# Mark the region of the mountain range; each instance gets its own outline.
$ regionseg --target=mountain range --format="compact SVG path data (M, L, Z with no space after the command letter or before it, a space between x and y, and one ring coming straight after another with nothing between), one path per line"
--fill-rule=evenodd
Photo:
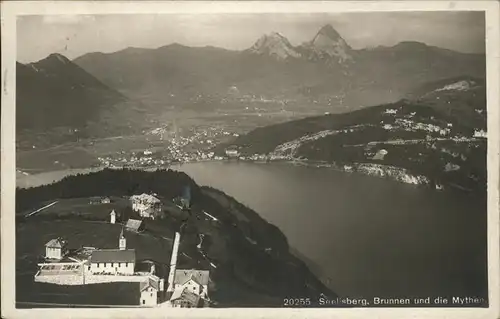
M25 148L33 145L46 146L63 143L89 137L100 137L109 136L131 130L131 121L139 121L141 117L140 110L140 103L132 100L116 90L104 84L86 71L61 54L51 54L46 58L34 63L22 64L16 62L16 119L17 143L18 147Z
M197 111L211 111L227 97L261 96L277 101L295 101L292 107L307 108L311 105L323 105L334 113L339 110L352 110L367 106L395 102L426 84L467 75L481 80L485 75L485 55L461 53L416 42L402 42L394 46L354 50L331 25L325 25L311 40L294 47L285 36L276 32L263 36L246 50L234 51L213 47L188 47L178 44L171 44L155 49L129 48L113 53L90 52L71 61L60 54L52 54L38 62L26 64L17 63L17 126L19 141L31 145L33 139L45 138L57 143L80 138L120 134L148 124L141 115L163 113L166 105L175 105L181 109L188 107ZM236 100L228 105L236 110L244 110L244 102ZM199 102L193 103L193 96Z
M170 101L173 95L187 97L195 95L225 96L231 87L237 87L241 95L260 95L274 98L285 97L301 101L314 100L318 102L329 100L335 105L355 107L385 103L400 99L406 93L427 82L463 75L485 77L485 55L460 53L416 42L403 42L391 47L356 50L352 48L331 25L325 25L311 40L294 47L285 36L276 32L262 36L247 50L235 51L212 47L188 47L178 44L173 44L154 49L129 48L113 53L89 53L77 58L73 61L107 85L118 90L128 96L154 101Z
M100 108L109 106L126 100L125 96L105 85L61 54L51 54L46 58L37 62L26 64L17 63L16 67L17 77L17 89L16 93L17 105L17 125L19 129L29 128L46 129L56 125L70 126L76 128L82 128L82 117L94 120L98 119Z
M345 63L353 62L353 57L354 51L331 25L327 25L321 28L312 40L304 43L296 47L292 46L286 37L276 32L261 37L248 51L258 54L268 55L280 60L285 60L291 58L300 58L312 61L322 61L331 66L336 65L341 65Z

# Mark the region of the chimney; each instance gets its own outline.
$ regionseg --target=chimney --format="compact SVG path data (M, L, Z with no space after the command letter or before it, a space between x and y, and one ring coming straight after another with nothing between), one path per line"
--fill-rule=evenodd
M159 289L160 291L164 291L164 278L161 278L159 284Z
M173 246L170 265L170 269L168 279L167 297L170 298L170 297L174 290L174 280L176 268L178 252L178 250L180 242L180 233L176 232Z
M116 213L113 209L112 212L110 214L110 222L111 224L115 224L116 220Z
M153 274L155 273L155 266L153 263L151 266L150 273Z

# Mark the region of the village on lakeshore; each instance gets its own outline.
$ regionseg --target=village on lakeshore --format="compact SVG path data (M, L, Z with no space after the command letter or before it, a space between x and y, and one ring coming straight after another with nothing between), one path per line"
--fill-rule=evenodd
M69 239L60 237L53 238L45 244L45 253L43 257L43 262L38 263L38 270L34 276L34 282L67 286L76 286L120 282L133 283L138 307L171 307L182 308L209 307L211 303L208 291L210 276L209 270L199 269L179 269L177 260L181 238L181 230L175 232L170 260L168 275L158 271L154 262L150 260L141 261L136 258L136 249L132 249L127 246L127 233L141 233L142 220L136 219L129 219L121 224L121 231L116 234L116 248L111 249L83 246L75 250L69 250ZM140 217L153 220L159 217L162 210L162 202L152 194L133 195L129 198L133 211L138 213ZM181 209L189 209L190 205L189 188L182 197L174 199L174 203ZM109 224L117 224L117 212L113 209L109 214ZM109 203L109 198L105 197L97 200L100 203ZM93 204L95 200L91 200L89 204Z

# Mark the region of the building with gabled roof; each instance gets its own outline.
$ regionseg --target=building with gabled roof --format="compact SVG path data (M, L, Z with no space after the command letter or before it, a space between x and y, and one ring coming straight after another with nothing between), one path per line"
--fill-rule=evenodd
M48 259L60 260L66 255L68 251L67 246L67 240L64 239L60 237L54 239L52 239L48 242L45 245L46 251L45 258Z
M90 256L89 263L90 263L89 270L92 274L106 273L131 275L135 273L136 253L134 249L126 249L126 239L124 236L122 228L119 238L119 249L97 249L92 251Z
M127 249L123 250L117 249L99 249L92 252L90 259L90 272L94 274L103 273L122 274L131 275L134 273L136 260L136 254L134 249Z
M163 280L156 276L152 275L147 280L140 283L140 291L141 295L140 300L140 306L157 306L159 299L159 292L163 291L164 287Z
M191 280L195 281L197 284L202 285L208 285L209 277L209 271L207 270L197 270L193 269L185 270L179 269L175 271L174 284L178 284L182 285Z
M191 292L188 288L183 288L181 289L176 289L171 297L170 301L173 307L188 308L194 308L202 306L202 300L200 296L195 293Z
M106 262L130 262L135 263L136 257L135 250L133 249L119 250L121 249L99 249L93 251L90 259L92 263L99 262L101 263Z
M130 219L129 219L126 224L125 226L126 230L134 232L138 232L142 230L142 220Z
M160 200L155 196L144 193L140 195L134 195L130 197L130 200L132 205L132 209L136 212L138 212L141 217L154 219L160 216L162 209L162 204Z
M189 292L194 293L204 299L208 299L208 294L209 270L197 270L193 269L187 270L179 269L175 271L174 282L174 294L176 290L182 290L187 288Z

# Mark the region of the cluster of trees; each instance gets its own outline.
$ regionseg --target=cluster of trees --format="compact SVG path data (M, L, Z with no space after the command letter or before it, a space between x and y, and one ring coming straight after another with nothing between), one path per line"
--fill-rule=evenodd
M135 194L148 193L155 193L164 198L171 199L182 195L185 187L189 185L191 192L191 197L194 201L199 194L199 190L196 184L189 176L184 173L171 170L160 170L153 172L126 169L120 170L104 169L104 170L87 174L80 174L73 176L68 176L56 183L33 188L16 190L16 210L21 211L31 208L49 200L57 199L100 196L130 196Z

